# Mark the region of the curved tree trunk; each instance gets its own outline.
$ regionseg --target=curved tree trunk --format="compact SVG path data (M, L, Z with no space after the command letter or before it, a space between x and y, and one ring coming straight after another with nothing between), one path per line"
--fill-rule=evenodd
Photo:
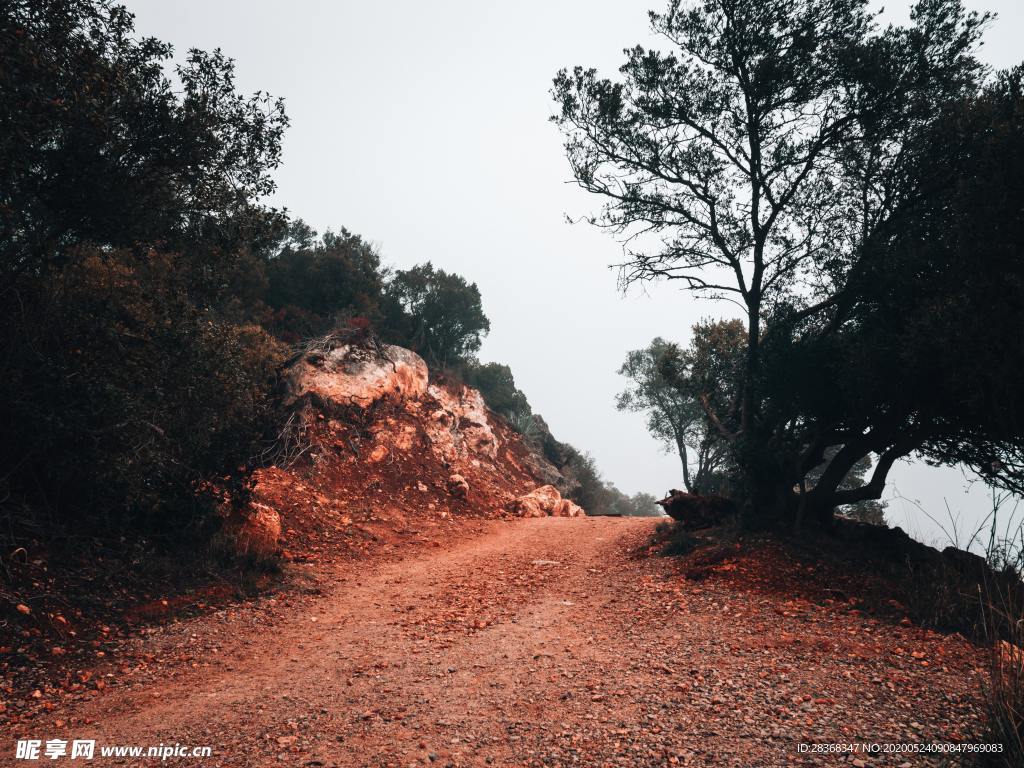
M683 472L684 485L687 491L691 493L695 493L694 487L692 482L689 468L687 448L685 444L681 439L677 438L677 448L681 461Z

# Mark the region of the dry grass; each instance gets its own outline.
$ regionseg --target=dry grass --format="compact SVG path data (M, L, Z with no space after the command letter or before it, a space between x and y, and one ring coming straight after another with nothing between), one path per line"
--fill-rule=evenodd
M1002 744L1002 753L983 755L979 762L982 766L1017 767L1024 765L1024 603L1019 589L1008 589L1006 581L1000 580L986 585L984 600L985 631L991 649L989 683L982 689L987 712L987 742ZM1018 572L1012 574L1019 579Z

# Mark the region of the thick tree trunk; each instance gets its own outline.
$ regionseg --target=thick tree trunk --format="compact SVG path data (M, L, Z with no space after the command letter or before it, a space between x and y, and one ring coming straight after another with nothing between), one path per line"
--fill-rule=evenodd
M884 449L878 446L881 438L866 437L861 440L849 442L835 455L809 496L808 505L816 521L825 527L832 524L836 507L861 501L881 499L888 473L896 460L907 455L922 444L924 429L903 434ZM840 490L840 485L849 471L856 463L874 450L882 450L876 462L870 481L859 488Z
M681 440L677 439L677 448L681 461L683 472L684 485L687 491L691 493L695 493L689 469L687 450L685 443Z
M792 530L796 522L798 507L798 498L791 485L779 481L777 476L773 478L766 477L749 487L746 502L744 506L744 527L753 530Z
M758 304L754 302L748 312L748 331L746 357L742 383L743 391L741 401L741 433L747 437L755 427L755 422L757 406L757 395L754 384L756 371L758 370L760 353L760 317Z

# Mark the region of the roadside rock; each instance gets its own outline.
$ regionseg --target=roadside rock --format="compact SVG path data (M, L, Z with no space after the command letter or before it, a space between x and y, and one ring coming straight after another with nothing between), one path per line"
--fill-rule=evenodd
M398 513L445 519L449 516L503 516L514 510L525 516L578 516L584 511L561 496L577 484L568 468L563 475L554 459L564 462L575 453L553 439L539 416L526 436L488 407L482 394L449 373L429 370L421 357L410 350L384 344L372 334L343 329L310 341L286 365L283 376L290 417L275 446L274 464L254 472L253 499L280 513L283 531L278 545L291 553L315 542L318 553L367 549L388 536ZM374 533L354 542L357 521L374 525ZM534 488L535 497L520 504L516 500Z
M522 517L527 518L544 517L545 513L540 503L536 498L526 495L516 500L515 505L515 511Z
M584 514L584 510L573 502L562 498L557 488L551 485L545 485L539 487L515 500L513 504L516 512L523 517L541 517L549 515L554 516L574 517Z
M487 408L479 391L462 385L455 390L433 385L426 391L437 403L437 407L426 422L427 434L436 452L449 461L474 457L491 460L496 458L501 443L488 422Z
M585 514L583 508L568 499L561 499L553 506L551 516L575 517Z
M469 485L466 479L461 474L453 474L448 478L447 486L449 493L456 498L464 499L468 496L469 490Z
M561 500L561 496L558 490L554 486L548 485L538 487L527 495L536 499L540 503L541 507L546 514L551 514L556 504Z
M234 535L236 551L243 555L253 555L259 557L270 557L277 552L282 529L280 517L277 511L261 503L253 502L250 506L250 511L247 517L240 522Z

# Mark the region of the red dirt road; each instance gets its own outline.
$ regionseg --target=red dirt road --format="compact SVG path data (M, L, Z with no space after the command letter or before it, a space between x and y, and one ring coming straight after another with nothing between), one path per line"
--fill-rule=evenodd
M163 764L218 766L499 766L836 765L838 756L798 753L799 742L946 742L976 733L980 656L964 640L876 621L862 614L741 588L732 580L683 580L674 560L635 554L655 524L651 519L548 518L489 522L452 547L411 550L401 561L375 561L320 574L322 593L217 613L150 630L127 644L109 684L30 723L5 729L3 750L12 757L14 738L97 739L99 745L183 744L213 747L213 758L170 760ZM859 765L940 765L940 760L904 754L857 757ZM91 764L160 765L159 759L98 757ZM90 764L65 758L49 764Z

